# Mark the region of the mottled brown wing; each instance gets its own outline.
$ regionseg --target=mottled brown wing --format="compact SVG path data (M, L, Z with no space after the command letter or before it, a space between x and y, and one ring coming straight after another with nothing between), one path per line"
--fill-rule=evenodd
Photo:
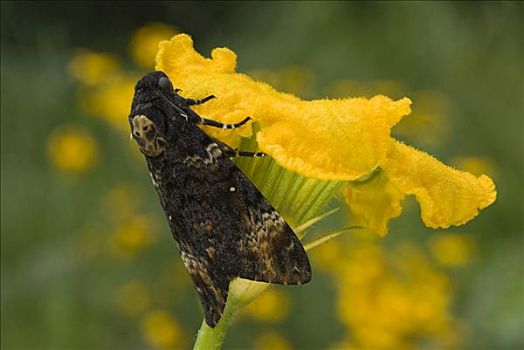
M181 194L183 198L177 200L184 205L174 210L166 208L166 212L182 213L177 223L182 227L172 227L175 237L179 243L183 261L194 283L205 310L207 323L213 327L220 318L224 308L230 281L235 277L280 284L300 284L308 282L311 278L311 268L305 251L301 243L289 226L257 189L233 163L230 159L219 156L215 160L201 161L199 157L191 157L192 166L184 168L186 173L183 179L179 177L176 186L182 186L184 190ZM173 201L167 200L168 208Z
M271 206L255 187L252 185L247 191L253 192L248 197L259 197L255 204L249 207L242 215L242 219L248 229L238 240L238 254L241 262L238 273L238 277L271 283L286 284L300 284L307 283L311 278L311 270L306 253L301 243L290 227L284 220Z

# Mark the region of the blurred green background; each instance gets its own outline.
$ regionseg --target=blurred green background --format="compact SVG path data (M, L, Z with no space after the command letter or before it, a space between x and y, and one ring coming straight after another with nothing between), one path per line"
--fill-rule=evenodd
M89 108L100 86L91 86L76 75L72 60L87 52L108 53L129 80L147 71L132 53L140 27L165 34L174 31L192 34L197 49L207 57L211 48L226 46L238 53L238 70L274 84L278 88L306 98L387 95L395 99L406 95L413 100L413 114L393 130L395 136L461 169L492 176L498 189L498 200L467 225L437 232L423 227L416 203L409 200L402 216L392 222L386 238L363 243L353 236L335 246L354 268L380 263L388 278L403 288L390 288L383 278L374 285L348 285L345 280L355 269L330 268L329 250L311 253L316 279L301 288L274 288L260 305L244 312L229 333L224 347L267 349L381 348L520 349L524 348L523 159L524 144L522 3L514 2L146 2L1 2L1 343L3 349L140 348L190 348L202 316L199 303L181 263L142 160L127 137L103 111ZM404 265L414 253L430 272L417 275ZM378 290L393 290L382 305L361 303ZM428 322L395 316L413 309L424 309ZM406 292L421 287L439 294L434 298L423 293L406 301ZM121 117L125 124L130 94L112 99L124 106ZM355 320L354 309L370 308ZM390 315L395 321L393 327L383 320ZM72 153L62 155L65 144ZM443 320L436 327L431 320Z

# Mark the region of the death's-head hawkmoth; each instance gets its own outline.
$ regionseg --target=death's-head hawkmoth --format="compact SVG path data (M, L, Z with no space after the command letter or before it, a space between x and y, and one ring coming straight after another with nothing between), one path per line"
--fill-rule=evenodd
M178 94L179 90L174 89L166 74L156 71L146 75L137 82L129 119L132 135L146 159L154 187L157 191L174 238L178 244L182 259L193 281L205 311L205 319L208 326L215 327L224 310L230 281L237 277L258 281L283 284L302 284L311 280L311 268L304 248L290 227L242 172L233 163L232 158L236 156L264 156L264 154L238 151L206 134L198 125L208 125L214 127L229 129L240 127L247 122L249 117L236 124L224 124L201 117L189 107L203 103L215 97L208 96L200 100L187 99Z

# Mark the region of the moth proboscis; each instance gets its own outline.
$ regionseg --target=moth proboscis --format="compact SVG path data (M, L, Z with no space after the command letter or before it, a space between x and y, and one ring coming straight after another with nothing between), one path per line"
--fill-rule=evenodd
M309 261L303 246L290 227L249 180L235 165L231 159L237 156L264 156L263 153L244 152L235 150L204 132L199 125L230 129L241 127L248 121L249 117L235 124L223 124L200 116L190 107L214 99L212 95L199 100L187 99L178 94L165 73L157 71L146 75L137 82L129 119L132 137L137 143L147 162L151 177L166 215L172 234L178 245L183 262L196 288L205 312L205 321L212 328L218 323L225 307L230 281L237 277L263 282L283 284L302 284L311 280L311 270Z

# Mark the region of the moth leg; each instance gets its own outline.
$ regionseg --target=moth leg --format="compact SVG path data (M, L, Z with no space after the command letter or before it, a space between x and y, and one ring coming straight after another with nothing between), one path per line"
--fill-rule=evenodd
M196 100L192 99L185 99L187 104L190 106L195 105L199 105L204 103L212 99L217 98L213 95L210 95L206 97L205 98Z
M267 155L266 153L262 152L258 152L240 151L235 149L235 155L233 156L247 157L251 157L255 158L262 157L266 157Z
M200 117L199 123L206 126L210 126L218 128L227 129L234 129L238 128L242 126L250 120L252 119L249 116L237 123L231 124L227 124L208 119Z
M239 151L238 149L234 149L229 146L225 144L221 143L220 147L223 153L228 157L233 158L238 156L243 157L266 157L267 155L263 152L261 152Z

